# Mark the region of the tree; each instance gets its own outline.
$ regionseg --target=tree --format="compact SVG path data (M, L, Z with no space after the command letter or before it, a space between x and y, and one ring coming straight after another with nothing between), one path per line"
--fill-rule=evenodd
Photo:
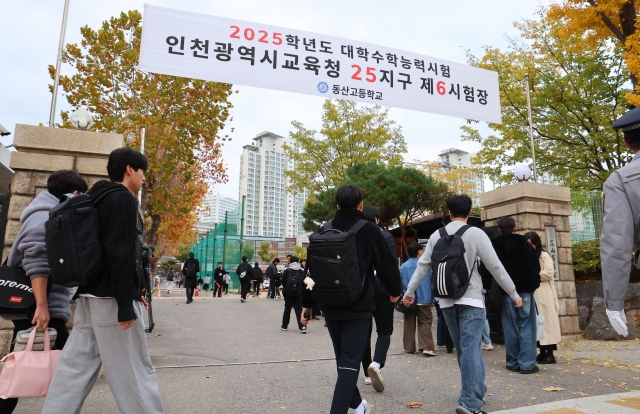
M299 258L300 259L306 259L307 257L307 249L304 248L300 245L296 244L293 251L293 256L295 256Z
M426 175L446 184L451 192L458 194L464 194L471 195L477 192L475 181L478 177L482 178L482 172L478 167L464 168L452 165L445 168L443 164L438 162L425 160L421 162L420 170Z
M253 242L246 242L243 244L242 255L247 257L250 262L254 260L255 258L255 249L253 245Z
M290 190L301 192L306 188L312 198L321 192L333 187L343 180L346 170L355 164L375 160L386 165L402 165L402 156L407 150L401 128L388 118L388 109L384 109L379 106L360 106L352 101L327 99L323 104L321 138L316 137L317 131L306 129L303 124L297 121L291 122L296 131L289 133L294 144L283 146L287 157L294 162L294 169L285 171L285 175L290 179Z
M274 260L276 256L276 252L268 250L271 246L271 243L270 243L266 241L261 243L261 247L258 253L262 260L268 263Z
M62 127L70 128L69 113L77 108L87 108L96 118L92 130L125 134L127 146L140 149L142 127L146 129L145 150L149 163L143 194L142 209L148 225L145 240L146 244L157 245L164 232L167 245L173 245L193 241L194 235L189 230L207 189L207 182L226 182L226 171L221 158L221 144L227 137L218 138L229 116L231 85L142 72L137 70L140 46L142 15L137 11L129 11L102 23L97 31L86 26L81 29L83 39L80 44L67 44L62 61L74 67L75 75L61 76L60 83L71 107L70 111L62 111ZM188 229L184 231L172 231L171 226L161 227L163 220L168 221L170 216ZM56 69L50 65L49 72L53 78Z
M637 30L640 1L634 0L565 0L559 4L554 4L549 7L548 14L549 19L562 21L561 33L566 39L576 35L581 38L581 42L573 46L578 50L586 46L594 48L604 40L613 41L621 50L621 55L625 62L628 70L627 75L633 86L633 91L626 94L627 101L634 106L640 105L640 86L638 82L640 75L640 56L638 52L640 48L640 34Z
M337 188L331 188L318 194L312 199L307 200L303 208L303 213L302 213L304 220L303 225L303 229L308 232L314 232L318 230L321 224L333 218L337 210L336 206L335 195Z
M621 133L610 126L626 109L625 90L623 86L628 76L618 50L605 41L601 41L594 47L583 43L582 36L576 34L566 38L560 35L564 22L552 20L545 15L545 8L538 12L540 20L527 20L515 24L523 39L512 39L510 49L505 52L488 46L481 60L470 55L472 65L499 72L502 124L488 124L496 134L482 137L477 130L468 125L463 127L465 139L479 142L484 147L476 154L486 174L496 181L506 183L513 181L512 174L503 171L504 167L530 161L531 154L524 74L529 73L532 86L531 99L536 156L539 171L548 173L564 184L573 188L600 189L611 172L629 162L631 157L624 147Z

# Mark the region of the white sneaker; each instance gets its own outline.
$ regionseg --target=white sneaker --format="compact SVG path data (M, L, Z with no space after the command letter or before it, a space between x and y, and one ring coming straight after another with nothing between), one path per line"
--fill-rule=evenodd
M437 354L433 351L427 350L423 350L423 355L429 357L436 356Z
M493 347L491 343L485 344L487 343L482 343L482 350L490 351L494 348Z
M363 400L361 404L365 409L364 414L370 414L372 411L372 409L369 403L365 400Z
M384 382L381 375L380 370L372 364L368 367L367 373L368 371L369 376L371 379L373 388L378 392L383 392L385 387Z
M364 378L364 384L367 385L371 385L372 383L371 378L366 376Z

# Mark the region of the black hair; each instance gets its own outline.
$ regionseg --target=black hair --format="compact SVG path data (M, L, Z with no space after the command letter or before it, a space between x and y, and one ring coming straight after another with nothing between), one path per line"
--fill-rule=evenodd
M47 180L47 191L54 196L59 199L65 194L72 193L77 190L80 193L87 193L88 185L82 176L76 172L69 170L59 170L50 174Z
M286 257L289 258L293 257L293 255L289 254L287 254Z
M294 263L299 262L299 258L295 256L292 256L291 259L291 263Z
M110 179L113 182L121 182L123 181L127 166L131 166L136 172L140 169L147 172L148 166L147 157L140 152L127 147L123 147L112 151L109 156L107 167L107 171Z
M259 266L259 263L257 262L255 262L255 266Z
M636 149L640 148L640 128L637 128L632 130L626 131L624 131L624 139L630 147Z
M218 262L218 264L224 264L222 262Z
M516 224L515 220L511 217L505 217L499 218L496 222L496 226L497 224L498 228L503 235L508 234L512 234L513 231L516 226Z
M454 218L467 218L472 208L472 200L467 194L463 194L449 196L446 201L447 209L450 211Z
M364 205L362 212L366 217L367 220L371 222L376 223L375 219L377 218L379 221L381 217L381 214L379 210L374 206L370 205L366 205L365 207Z
M531 242L535 247L535 251L537 258L540 258L541 252L546 250L542 247L542 244L540 236L535 232L529 232L524 235L524 236L526 240L530 240Z
M194 258L194 253L193 252L189 252L189 258Z
M340 187L337 191L335 197L336 202L341 209L357 208L363 200L363 194L362 190L358 187L354 185L348 184Z
M418 254L419 251L424 250L423 246L417 242L413 242L407 246L407 250L409 255L409 258L417 258Z
M279 258L276 257L273 261L275 263L279 263L280 262Z
M242 256L242 261L245 262L249 259L248 258L247 256Z

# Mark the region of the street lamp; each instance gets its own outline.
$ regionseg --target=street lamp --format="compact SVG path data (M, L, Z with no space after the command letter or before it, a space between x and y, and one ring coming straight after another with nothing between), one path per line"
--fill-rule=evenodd
M514 171L514 175L518 182L528 181L531 177L532 172L529 166L525 164L517 165Z

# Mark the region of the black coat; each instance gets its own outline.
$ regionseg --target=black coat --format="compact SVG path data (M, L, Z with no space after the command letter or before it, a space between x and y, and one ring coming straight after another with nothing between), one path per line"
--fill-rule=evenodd
M331 306L319 305L327 319L343 320L371 318L376 308L374 274L374 268L382 284L390 296L398 296L402 295L401 279L398 266L393 256L392 252L379 227L372 222L362 228L355 236L358 260L360 269L364 274L364 285L360 296L353 304L346 306ZM345 231L349 230L361 219L367 220L364 214L356 209L342 209L337 211L332 223L332 228ZM301 294L302 307L311 308L313 304L309 289L302 289ZM322 226L319 231L323 230Z
M196 273L200 271L199 262L197 259L193 258L193 259L190 258L185 261L182 271L184 278L184 288L196 288L198 282L198 278ZM195 264L195 273L189 275L187 271L190 263Z
M138 217L137 204L132 194L122 185L103 180L96 183L87 193L95 198L112 188L119 188L124 191L116 191L106 196L98 205L100 233L99 237L101 246L106 258L104 276L91 284L79 287L77 294L89 294L99 297L114 297L118 305L118 322L127 321L136 319L133 305L133 301L140 301L141 291L146 285L142 275L136 268L141 261L141 256L136 257L136 251L139 251L141 246L138 240L137 217Z
M533 293L540 285L540 265L534 249L526 240L524 236L517 234L508 234L492 239L492 243L497 255L513 282L518 293Z
M260 267L258 266L254 266L253 269L252 280L257 281L260 283L262 283L263 279L263 273Z
M242 262L242 263L238 265L236 272L237 275L241 284L250 280L251 280L253 269L249 263L247 262ZM241 274L246 271L246 276L242 279Z
M227 272L223 269L217 268L214 271L214 281L221 285L224 283L224 274Z

